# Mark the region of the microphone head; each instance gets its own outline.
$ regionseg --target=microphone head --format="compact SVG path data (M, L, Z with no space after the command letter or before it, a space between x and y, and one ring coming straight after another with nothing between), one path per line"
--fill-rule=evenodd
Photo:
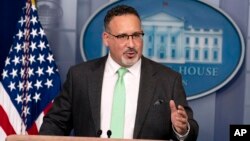
M97 134L98 137L100 137L102 133L102 131L103 130L99 129L96 134Z
M108 130L107 133L108 138L110 138L112 134L111 130Z

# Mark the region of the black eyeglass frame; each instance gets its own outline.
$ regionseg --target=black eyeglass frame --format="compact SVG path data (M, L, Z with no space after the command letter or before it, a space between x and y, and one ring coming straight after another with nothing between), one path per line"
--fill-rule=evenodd
M119 40L123 40L124 39L129 40L129 38L131 35L132 39L138 39L144 36L144 32L136 32L130 35L129 35L125 34L113 35L113 34L109 32L105 32Z

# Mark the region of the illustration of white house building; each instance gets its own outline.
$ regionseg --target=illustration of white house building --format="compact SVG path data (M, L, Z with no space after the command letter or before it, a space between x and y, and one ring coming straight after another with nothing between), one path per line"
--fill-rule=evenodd
M196 28L190 25L185 25L185 20L175 17L171 16L164 12L162 12L146 17L142 18L142 23L144 34L144 44L143 55L157 62L162 63L201 63L218 64L222 63L222 44L223 40L222 36L223 32L222 29L210 29ZM107 53L106 47L103 46L102 55Z

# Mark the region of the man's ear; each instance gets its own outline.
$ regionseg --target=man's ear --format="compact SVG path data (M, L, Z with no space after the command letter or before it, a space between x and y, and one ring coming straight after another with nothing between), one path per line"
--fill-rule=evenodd
M108 33L104 32L103 33L102 35L103 43L107 48L108 44L108 40L109 36Z

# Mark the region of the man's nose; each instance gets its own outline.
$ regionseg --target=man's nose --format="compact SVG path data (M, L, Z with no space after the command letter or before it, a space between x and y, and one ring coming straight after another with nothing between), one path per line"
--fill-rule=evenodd
M128 41L128 45L132 48L134 48L135 43L134 42L133 36L129 36Z

